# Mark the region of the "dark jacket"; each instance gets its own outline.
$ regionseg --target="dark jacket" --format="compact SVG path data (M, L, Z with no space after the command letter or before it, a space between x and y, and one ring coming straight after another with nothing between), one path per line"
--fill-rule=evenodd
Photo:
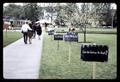
M36 30L38 35L41 35L42 33L42 29L40 25L38 25L37 27L36 25Z
M33 31L36 31L36 26L37 28L36 24L33 24L32 27Z

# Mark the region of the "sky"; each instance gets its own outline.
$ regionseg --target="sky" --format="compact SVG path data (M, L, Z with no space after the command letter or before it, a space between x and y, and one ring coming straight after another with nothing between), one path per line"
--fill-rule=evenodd
M49 4L47 3L36 3L39 5L43 6L47 6ZM116 9L117 7L118 6L114 3L112 3L111 8ZM16 3L14 4L23 6L23 3ZM10 4L11 3L4 3L3 6L6 6ZM82 3L77 3L79 7L80 7ZM61 3L64 5L66 3Z

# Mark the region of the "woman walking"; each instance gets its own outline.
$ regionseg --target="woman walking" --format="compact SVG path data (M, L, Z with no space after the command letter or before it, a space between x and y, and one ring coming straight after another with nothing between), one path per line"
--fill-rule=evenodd
M30 45L32 42L33 31L32 27L32 23L29 23L29 25L32 30L28 30L28 35Z
M33 36L34 39L36 36L36 23L34 21L32 24Z
M39 23L35 23L37 24L36 29L38 37L39 40L42 33L42 29Z

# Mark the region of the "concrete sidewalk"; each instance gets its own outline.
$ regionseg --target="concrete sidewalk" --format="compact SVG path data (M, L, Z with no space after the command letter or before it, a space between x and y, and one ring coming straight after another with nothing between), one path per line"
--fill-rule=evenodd
M32 39L32 44L24 44L23 39L22 37L20 40L19 40L9 45L3 49L3 75L4 79L39 79L39 74L40 62L42 50L43 35L42 33L41 39L40 41L36 35L36 38L34 39Z

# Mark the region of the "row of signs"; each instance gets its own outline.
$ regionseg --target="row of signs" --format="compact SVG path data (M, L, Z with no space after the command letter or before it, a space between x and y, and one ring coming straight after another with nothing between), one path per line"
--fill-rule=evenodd
M107 62L108 60L108 46L106 45L100 45L86 44L82 44L81 47L81 59L84 61L92 61L103 62ZM54 40L60 40L69 41L73 41L78 42L78 34L76 33L69 32L63 35L61 34L54 34Z
M50 30L49 32L48 30L48 35L54 35L54 40L61 40L70 41L74 41L78 42L78 34L77 33L69 32L63 35L64 34L54 34L54 30Z
M78 34L74 33L65 33L67 34L62 35L64 34L54 34L54 40L60 40L69 41L73 41L78 42ZM50 33L49 34L49 35L53 33L52 32Z

